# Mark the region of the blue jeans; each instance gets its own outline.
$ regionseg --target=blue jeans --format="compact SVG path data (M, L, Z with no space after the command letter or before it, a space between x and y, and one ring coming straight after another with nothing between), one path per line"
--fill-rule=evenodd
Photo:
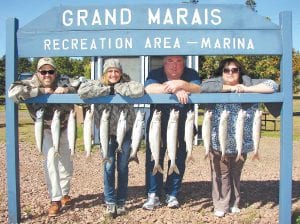
M178 146L176 154L176 159L175 161L180 173L178 174L174 172L170 175L168 175L166 181L164 189L166 194L177 197L179 193L181 186L183 177L185 170L185 162L187 154L186 149L186 145L184 139L184 131L183 133L184 127L179 123L178 134ZM158 171L156 175L152 175L154 165L154 161L151 161L151 151L149 145L149 138L147 135L146 159L146 187L147 193L156 193L157 196L161 197L161 193L163 185L163 175ZM160 164L163 169L163 163L166 152L166 130L163 130L167 127L166 122L162 122L162 146L160 152ZM170 160L168 163L168 171L170 166Z
M116 136L111 136L109 146L108 152L108 156L112 163L105 162L104 167L104 195L105 203L109 204L113 204L124 205L127 198L128 186L128 162L130 154L131 146L131 131L128 131L124 139L121 152L116 152L118 144L116 141ZM115 190L115 170L117 164L117 173L118 171L117 180L117 187Z

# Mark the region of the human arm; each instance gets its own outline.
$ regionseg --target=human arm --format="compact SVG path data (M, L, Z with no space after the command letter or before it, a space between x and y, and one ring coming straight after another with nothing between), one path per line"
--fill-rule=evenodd
M83 99L87 98L91 98L100 96L104 96L109 95L111 90L110 87L111 86L105 86L101 84L99 80L88 80L88 81L81 83L81 84L78 90L78 95Z
M142 84L138 82L134 81L127 81L129 82L124 82L118 83L114 85L114 89L115 93L125 96L128 96L134 98L140 97L144 95L144 88Z

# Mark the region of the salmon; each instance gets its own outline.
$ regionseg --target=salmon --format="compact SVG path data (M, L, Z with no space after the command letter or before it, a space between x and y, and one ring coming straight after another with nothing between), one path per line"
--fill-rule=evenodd
M188 110L187 117L185 123L185 132L184 139L186 144L186 148L187 154L186 162L193 161L195 161L192 155L193 144L194 134L194 126L195 112L190 110L189 112Z
M254 148L254 152L253 155L252 160L256 160L255 159L259 160L259 156L258 152L259 148L259 144L261 135L261 121L262 111L258 110L257 109L254 115L253 123L252 134Z
M142 111L138 110L135 121L133 125L131 140L131 151L129 159L129 163L131 161L136 161L134 162L139 163L139 158L138 160L137 154L140 144L144 134L144 124L145 112L140 112Z
M221 160L223 161L225 157L225 154L227 142L227 133L228 119L230 112L226 110L223 110L221 114L219 126L219 131L218 136L220 145L221 153Z
M92 143L92 128L93 114L93 110L89 110L91 109L87 110L85 115L83 132L84 142L84 149L86 153L86 157L90 157L91 153Z
M242 155L242 151L244 135L244 123L246 115L246 111L240 109L238 113L237 119L236 122L235 133L236 147L237 153L236 162L240 160L244 161L244 159Z
M127 128L127 123L126 116L127 118L127 113L123 111L122 110L118 121L117 128L117 132L116 137L118 145L117 150L119 152L123 151L122 150L122 146L124 138L126 134Z
M161 166L159 162L160 151L161 147L161 112L156 110L155 110L152 117L150 124L149 131L149 144L151 152L152 158L153 161L154 159L154 166L153 170L152 175L156 175L157 172L159 172L163 174L163 171Z
M204 114L202 126L202 138L205 150L205 160L208 157L210 149L211 139L211 122L212 112L207 110Z
M76 115L74 110L71 110L69 115L67 127L67 134L69 146L70 152L71 150L71 155L73 155L75 154L75 150L76 134Z
M105 162L111 162L111 161L108 157L109 139L109 121L110 111L105 109L102 113L100 123L100 141L102 153L102 161Z
M43 138L44 126L44 109L42 108L37 111L36 112L36 119L34 124L35 130L35 137L36 143L39 153L42 153Z
M61 112L57 110L55 110L52 120L51 125L51 129L52 139L53 145L55 152L59 154L59 149L60 133L60 114Z
M169 160L171 161L169 170L168 175L170 175L174 172L178 174L179 174L179 171L175 161L176 161L177 144L178 142L177 138L178 132L178 125L179 111L175 111L175 109L172 109L170 113L170 116L168 121L167 132L167 149Z

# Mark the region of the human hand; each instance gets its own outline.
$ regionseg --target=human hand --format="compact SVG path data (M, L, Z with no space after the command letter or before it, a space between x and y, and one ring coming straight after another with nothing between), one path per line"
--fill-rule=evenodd
M174 93L182 89L182 87L183 81L181 80L171 80L169 81L168 81L163 84L164 86L164 92L169 93Z
M231 87L231 92L240 93L246 92L247 87L245 85L241 84L237 84L237 85Z
M57 87L53 93L56 94L61 94L68 93L68 88L64 87Z
M175 94L178 100L181 104L187 104L189 99L188 98L188 94L189 96L188 92L187 92L183 90L180 90L175 93Z

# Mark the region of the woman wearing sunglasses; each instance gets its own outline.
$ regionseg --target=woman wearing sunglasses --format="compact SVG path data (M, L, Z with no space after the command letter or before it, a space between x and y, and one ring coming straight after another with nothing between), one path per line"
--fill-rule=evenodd
M71 178L73 171L73 164L70 156L70 152L67 137L67 124L69 113L73 108L74 105L70 104L27 104L28 110L33 120L36 121L37 117L36 115L40 108L43 112L43 136L41 152L43 152L45 165L44 166L47 186L51 202L50 208L48 210L48 216L54 216L58 215L62 206L66 206L71 204L71 199L69 195ZM30 79L14 82L10 87L8 95L11 98L17 103L19 103L26 99L44 94L54 94L75 93L79 83L77 80L71 81L67 76L58 74L56 68L53 58L42 58L38 61L36 73ZM60 113L60 137L58 149L54 149L52 141L51 124L54 113L57 109Z
M214 208L214 215L218 217L223 217L227 213L240 213L239 205L240 199L240 180L243 167L247 157L247 153L253 151L254 145L252 134L254 116L256 111L259 107L259 103L218 103L207 105L205 109L212 111L211 126L211 142L209 155L210 160L212 183L212 196ZM221 61L215 77L204 81L201 85L201 92L220 92L243 93L272 93L278 90L278 86L273 80L259 79L252 79L245 74L242 64L234 58L228 58ZM223 131L221 125L219 128L221 113L226 110L229 114L224 136L225 141L219 137L219 133ZM240 130L240 124L236 125L238 121L238 115L241 110L244 114L242 120L243 127L241 137L237 137ZM237 159L237 147L240 143L241 147L241 157ZM278 116L278 110L274 111L274 108L268 109L273 115ZM222 156L221 144L225 145ZM270 105L266 104L267 108Z

